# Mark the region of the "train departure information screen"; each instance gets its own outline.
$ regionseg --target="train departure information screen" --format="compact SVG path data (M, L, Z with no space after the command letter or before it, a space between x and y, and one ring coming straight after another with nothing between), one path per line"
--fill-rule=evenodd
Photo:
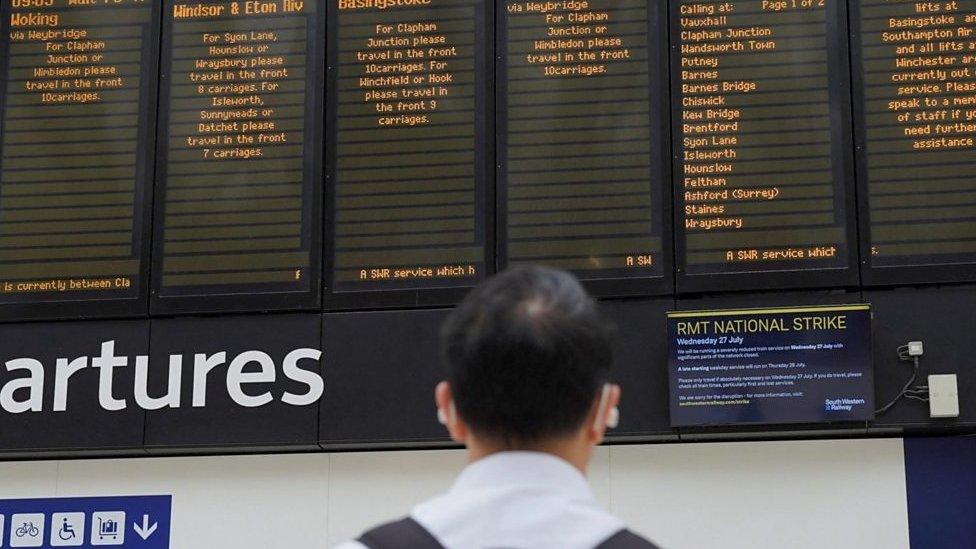
M870 227L870 264L875 267L889 267L976 263L976 68L976 1L929 2L862 0L860 4L860 31L865 155L860 164L866 168Z
M850 163L842 141L831 137L847 130L841 114L845 101L840 83L846 82L847 65L829 44L845 39L843 30L833 35L828 30L844 19L839 0L741 0L699 1L681 0L672 4L672 39L677 45L673 66L676 155L675 211L683 275L717 274L849 268L847 191L854 193L845 175Z
M165 125L165 161L157 195L157 221L154 287L161 297L200 295L304 293L318 292L319 218L321 138L324 59L319 4L311 0L176 2L169 4L164 35L163 72L168 75L168 92L162 95L161 117Z
M661 76L667 69L661 58L666 21L649 10L647 0L610 0L533 2L507 1L499 74L500 108L499 147L505 226L502 252L505 263L544 263L576 272L582 278L661 277L668 262L662 240L663 188L670 184L662 152L662 134L667 133L666 111L659 102L668 89Z
M134 299L143 294L150 196L158 49L159 6L139 0L120 0L109 3L50 0L43 2L4 1L5 59L2 156L0 160L0 303L102 299Z
M378 2L362 0L338 0L332 25L333 106L331 130L334 161L332 290L336 292L433 288L471 285L485 276L487 155L483 144L490 131L488 121L489 36L491 23L484 0L441 0Z

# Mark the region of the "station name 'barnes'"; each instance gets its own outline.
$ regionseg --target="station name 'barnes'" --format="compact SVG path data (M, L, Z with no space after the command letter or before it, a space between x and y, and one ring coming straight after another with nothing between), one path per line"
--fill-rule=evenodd
M800 316L791 319L782 317L725 319L717 320L685 321L677 323L677 335L694 335L727 334L781 332L823 330L847 330L847 315L843 314L834 315Z

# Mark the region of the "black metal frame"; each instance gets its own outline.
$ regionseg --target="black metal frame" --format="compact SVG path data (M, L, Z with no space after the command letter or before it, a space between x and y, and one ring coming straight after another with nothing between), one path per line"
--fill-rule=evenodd
M153 242L150 311L153 316L183 313L226 313L256 311L319 310L321 301L322 177L322 158L323 120L319 109L323 99L324 71L319 61L323 59L326 27L325 0L316 0L316 12L310 18L308 41L315 49L307 58L307 66L310 70L306 73L306 137L303 142L304 149L303 182L306 188L306 199L303 205L303 237L309 249L308 289L303 291L290 290L279 283L263 284L200 286L172 295L163 295L161 286L165 203L168 149L168 107L170 103L168 80L172 78L172 17L163 17L160 65L160 78L155 203L153 225ZM164 7L168 9L175 0L165 0Z
M675 222L676 277L677 293L683 294L771 289L815 289L837 287L854 287L859 284L858 259L857 218L854 177L854 158L850 132L851 124L849 53L846 2L832 1L827 4L826 25L828 60L832 80L829 84L831 108L831 132L834 186L847 191L835 194L835 211L844 214L846 219L845 233L847 244L846 267L829 269L793 269L689 275L685 265L686 249L684 228L680 222ZM672 129L675 208L677 213L681 186L681 96L680 79L675 76L680 69L681 52L677 43L672 43L671 73L672 85ZM679 12L680 0L671 0L671 28L679 28ZM676 212L675 219L680 219Z
M976 262L964 263L930 264L892 266L875 266L872 261L869 174L867 159L868 145L867 141L863 65L863 35L861 29L861 3L853 0L850 6L850 29L853 114L853 130L856 155L857 189L859 220L859 235L862 254L860 265L862 280L865 287L917 284L960 283L976 281Z
M649 126L651 130L650 145L651 166L660 174L660 183L656 188L652 184L651 199L656 230L661 239L660 274L629 276L618 269L597 273L594 278L585 278L581 280L589 292L597 297L625 297L670 295L674 290L673 263L674 254L672 232L672 199L670 149L670 83L668 67L668 27L667 2L649 0L647 4L648 26L647 32L648 72L652 82L649 88L650 115ZM497 250L498 271L507 268L507 139L507 13L500 9L496 15L496 108L497 202L496 206L498 243ZM662 77L655 81L656 74Z
M0 321L77 319L82 318L112 318L147 315L150 280L149 272L152 229L151 221L153 190L154 152L156 148L156 112L161 8L158 4L153 7L152 21L148 25L141 59L144 75L140 83L140 100L146 107L140 110L136 164L137 170L133 188L135 193L133 213L135 222L141 222L141 231L133 231L133 243L140 251L140 271L133 281L134 288L111 296L99 291L88 291L49 295L39 299L31 294L5 296L0 299ZM0 136L4 130L5 122L10 26L12 8L10 2L3 2L0 6L0 97Z
M476 208L481 208L483 239L485 271L478 279L483 279L494 273L495 228L493 224L495 203L494 168L494 142L486 137L495 133L494 99L495 94L491 60L494 55L494 1L480 0L475 18L484 20L482 25L476 25L476 51L479 43L483 49L475 59L475 70L484 76L484 81L476 87L475 125L476 129L475 152ZM334 282L335 232L327 229L324 240L324 309L328 311L442 306L457 304L474 285L439 286L436 281L428 285L419 281L407 287L336 291ZM324 210L329 221L327 227L334 226L336 202L335 189L337 184L336 163L337 154L338 82L339 77L338 48L339 11L336 2L329 2L328 23L328 66L326 164L326 205Z

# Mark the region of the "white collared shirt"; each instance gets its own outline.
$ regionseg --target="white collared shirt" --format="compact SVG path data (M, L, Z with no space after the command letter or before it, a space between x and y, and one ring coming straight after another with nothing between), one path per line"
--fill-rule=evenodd
M584 476L569 463L550 454L522 451L497 453L472 463L461 474L448 492L415 507L410 515L448 549L518 548L523 549L592 549L626 527L624 523L604 510L595 498ZM358 542L347 542L336 549L364 549Z

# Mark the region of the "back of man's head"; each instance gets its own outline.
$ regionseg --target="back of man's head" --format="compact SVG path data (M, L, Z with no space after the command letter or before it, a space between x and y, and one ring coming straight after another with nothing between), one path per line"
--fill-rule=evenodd
M450 385L457 411L475 435L515 448L573 434L581 428L607 378L612 362L608 324L599 316L594 302L572 275L558 270L541 267L515 267L496 276L473 291L450 316L443 329L442 338Z

